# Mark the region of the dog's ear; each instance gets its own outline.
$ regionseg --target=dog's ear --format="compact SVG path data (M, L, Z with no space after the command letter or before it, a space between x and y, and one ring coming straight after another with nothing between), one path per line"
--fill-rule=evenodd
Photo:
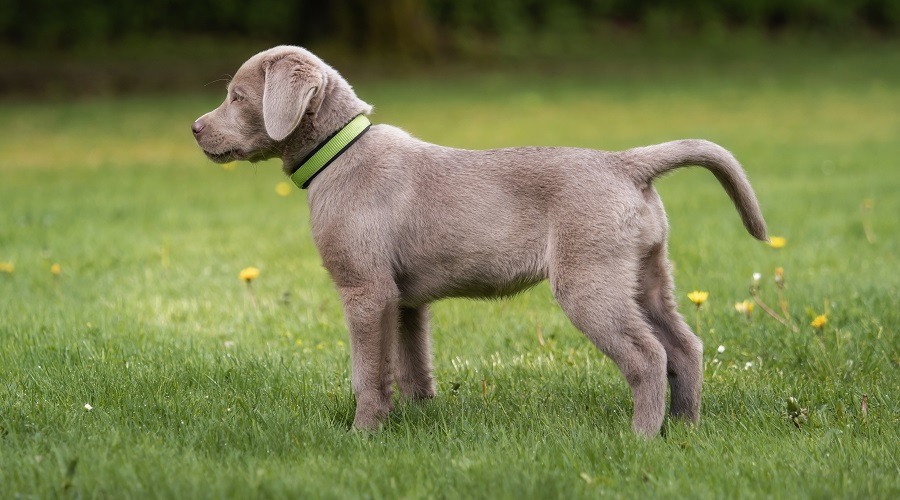
M322 71L313 64L289 56L264 64L265 82L263 96L263 118L266 131L271 138L280 142L296 129L315 95L324 87L325 77ZM317 99L319 106L323 99Z

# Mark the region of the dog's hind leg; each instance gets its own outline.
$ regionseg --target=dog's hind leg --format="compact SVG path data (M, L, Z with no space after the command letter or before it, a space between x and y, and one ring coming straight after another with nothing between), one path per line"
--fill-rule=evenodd
M702 364L702 341L695 335L677 310L673 294L673 281L670 272L664 243L653 248L642 263L639 301L642 306L656 336L666 350L668 376L671 394L670 415L694 422L698 421L700 406L703 369Z
M660 431L665 411L666 371L666 352L643 317L634 297L637 271L629 259L606 258L602 265L590 264L583 261L557 264L550 274L551 282L556 298L574 325L582 331L595 345L615 362L631 388L634 404L632 426L635 432L648 436L657 435Z
M416 308L401 307L399 329L395 351L394 364L395 379L399 389L404 396L414 399L424 399L431 398L436 394L432 375L429 330L429 314L427 304Z

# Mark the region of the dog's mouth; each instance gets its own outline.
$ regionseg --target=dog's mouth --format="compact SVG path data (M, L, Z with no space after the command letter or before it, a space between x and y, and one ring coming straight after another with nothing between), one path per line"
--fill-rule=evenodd
M237 149L233 149L218 153L214 153L204 150L206 156L216 163L225 163L237 160L243 160L247 155L241 150Z

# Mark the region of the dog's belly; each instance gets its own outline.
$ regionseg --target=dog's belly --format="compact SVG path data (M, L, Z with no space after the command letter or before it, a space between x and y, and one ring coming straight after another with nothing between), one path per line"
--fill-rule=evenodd
M544 280L545 276L522 275L503 282L499 282L480 279L457 279L439 282L428 277L424 279L413 279L406 277L400 277L398 285L400 292L400 302L406 306L417 306L444 298L456 297L475 298L498 298L514 295Z
M497 298L516 294L546 279L547 275L542 251L517 252L513 255L508 254L492 255L443 256L446 258L429 259L414 263L397 272L396 281L400 294L400 299L403 304L409 306L417 306L443 298L455 297L478 298Z

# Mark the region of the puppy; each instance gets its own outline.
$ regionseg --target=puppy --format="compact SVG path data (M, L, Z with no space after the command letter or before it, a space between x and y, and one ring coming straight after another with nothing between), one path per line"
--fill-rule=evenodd
M573 324L618 365L631 389L634 403L632 426L637 434L658 435L664 418L667 378L671 391L670 414L695 423L699 417L702 376L702 344L677 311L667 253L667 218L652 179L682 166L698 165L712 171L732 200L749 234L766 241L766 227L755 195L739 163L724 148L705 140L682 140L617 152L570 148L530 147L475 151L449 148L424 142L391 125L368 123L371 106L359 99L339 73L302 47L279 46L251 57L234 75L224 102L191 125L198 145L213 162L282 158L284 172L308 192L312 233L317 249L340 294L350 334L356 429L376 429L392 409L392 383L408 398L423 399L435 396L430 353L428 304L443 297L491 297L511 295L549 278L554 296Z

